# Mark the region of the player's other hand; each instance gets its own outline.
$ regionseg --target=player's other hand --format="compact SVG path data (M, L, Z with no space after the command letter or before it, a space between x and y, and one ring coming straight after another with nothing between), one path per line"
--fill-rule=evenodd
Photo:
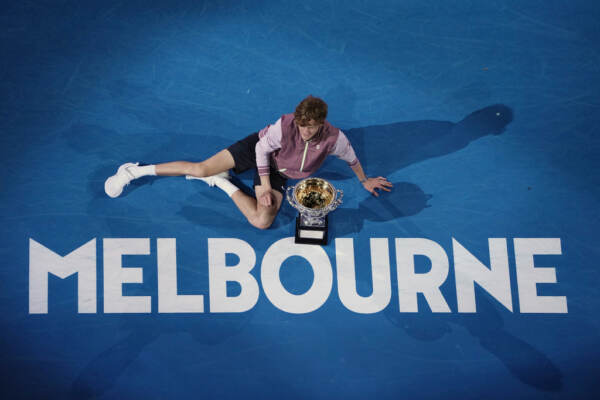
M382 190L390 192L393 185L384 177L380 177L374 178L369 178L363 183L363 187L372 194L377 197L379 196L378 190Z
M264 185L259 185L255 187L256 195L258 203L266 207L270 207L274 204L274 200L271 187L268 187Z

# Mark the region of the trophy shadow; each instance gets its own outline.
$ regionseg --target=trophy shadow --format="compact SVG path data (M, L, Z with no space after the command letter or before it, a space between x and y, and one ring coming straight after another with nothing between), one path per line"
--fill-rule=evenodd
M357 208L339 208L329 215L330 220L329 229L333 237L341 237L360 232L363 228L366 221L377 222L386 222L395 220L404 217L416 215L424 209L431 206L427 202L433 197L423 192L421 188L414 183L404 182L392 182L394 186L391 192L383 194L378 197L370 196L361 201Z

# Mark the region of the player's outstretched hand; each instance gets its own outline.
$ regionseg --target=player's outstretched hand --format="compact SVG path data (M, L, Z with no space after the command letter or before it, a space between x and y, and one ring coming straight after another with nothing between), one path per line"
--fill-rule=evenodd
M390 192L393 185L384 177L380 177L374 178L369 178L365 181L363 183L364 188L378 198L379 195L378 190L382 190Z

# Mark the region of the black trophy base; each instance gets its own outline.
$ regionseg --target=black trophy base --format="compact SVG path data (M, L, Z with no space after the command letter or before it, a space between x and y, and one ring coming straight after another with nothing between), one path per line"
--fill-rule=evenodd
M328 238L328 216L325 216L325 225L322 227L310 226L306 226L301 224L301 216L297 216L296 220L295 243L303 244L307 244L326 245Z

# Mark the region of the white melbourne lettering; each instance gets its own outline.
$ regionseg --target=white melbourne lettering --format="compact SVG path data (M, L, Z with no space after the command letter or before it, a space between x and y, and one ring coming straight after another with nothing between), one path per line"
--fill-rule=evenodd
M211 313L239 313L248 311L256 305L260 295L258 275L265 295L276 308L289 313L310 313L320 308L329 298L333 285L333 266L323 247L295 244L292 237L278 240L267 249L260 265L260 274L251 274L257 263L255 251L248 242L235 238L208 238L209 301ZM441 289L451 270L447 254L438 243L425 238L395 238L398 312L414 313L419 311L417 298L420 293L433 313L452 313ZM63 257L34 240L29 240L29 314L48 314L48 276L53 275L63 279L73 275L77 276L78 313L97 313L97 281L96 239L91 240ZM513 312L507 243L506 238L489 238L488 242L490 266L486 266L456 240L452 239L454 273L456 285L457 313L476 313L475 283L509 311ZM383 238L370 238L372 295L364 296L357 294L354 238L335 239L335 264L339 297L343 305L352 312L363 314L378 313L389 305L392 291L389 239ZM535 267L534 255L562 255L560 238L515 238L514 243L516 272L520 313L568 313L566 296L539 296L537 284L558 284L554 267ZM122 266L122 255L151 255L149 238L102 239L103 253L104 313L152 313L152 296L123 296L123 284L143 284L143 268ZM176 238L156 239L158 313L204 313L204 294L178 295L177 282ZM303 257L310 266L314 277L312 286L303 294L291 294L280 281L280 270L285 260L293 256ZM415 269L415 256L427 257L432 265L429 271L417 273ZM236 282L242 288L237 296L227 296L227 282ZM226 254L234 254L240 259L236 266L226 266Z

